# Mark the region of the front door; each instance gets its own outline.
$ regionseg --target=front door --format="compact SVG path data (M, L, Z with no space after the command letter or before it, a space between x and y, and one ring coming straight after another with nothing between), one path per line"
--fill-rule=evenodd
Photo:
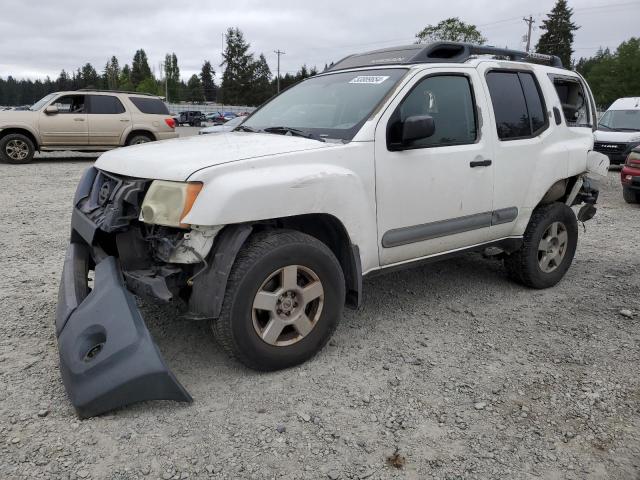
M483 94L473 93L483 91L477 73L473 68L447 68L446 70L436 69L420 74L407 84L386 110L377 126L375 140L376 186L380 261L383 266L483 243L491 239L490 227L493 213L493 193L492 142L488 133L489 124L488 105ZM402 144L403 126L408 117L425 116L433 117L435 132L429 137Z
M88 113L89 143L93 146L116 146L120 145L122 136L131 123L131 116L117 97L113 95L99 95L88 95Z
M60 97L51 102L50 106L56 106L59 112L49 114L42 111L39 120L39 127L43 146L84 146L88 145L88 127L87 116L85 106L85 95L77 95L73 94Z

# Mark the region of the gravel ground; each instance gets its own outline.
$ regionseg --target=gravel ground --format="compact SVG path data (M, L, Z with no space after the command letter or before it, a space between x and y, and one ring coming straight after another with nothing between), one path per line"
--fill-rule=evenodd
M611 172L603 188L599 213L582 231L575 263L560 286L544 291L529 290L508 281L500 263L473 255L365 280L365 304L359 312L347 311L332 341L316 358L297 368L270 374L251 372L225 356L212 339L207 325L175 319L175 310L142 306L148 326L173 371L196 400L191 406L164 401L146 402L86 421L77 420L60 380L53 323L58 283L67 242L71 200L78 178L95 156L45 155L26 167L0 164L0 449L0 479L286 478L581 479L640 479L640 257L637 252L640 208L623 204L617 172Z

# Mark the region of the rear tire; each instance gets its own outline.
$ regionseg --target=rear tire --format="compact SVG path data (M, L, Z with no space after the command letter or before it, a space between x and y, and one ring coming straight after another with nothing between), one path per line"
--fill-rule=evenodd
M340 264L327 246L315 238L297 231L277 230L258 233L252 236L239 253L230 273L220 317L211 324L215 338L228 354L250 368L263 371L270 371L291 367L309 359L323 347L331 336L340 320L345 299L345 282Z
M127 141L127 146L142 144L151 142L154 140L149 135L141 134L137 134L130 137Z
M523 245L519 250L507 256L504 260L505 267L510 278L531 288L542 289L556 285L563 277L571 265L577 245L578 235L577 219L573 210L563 203L552 203L535 208L523 237Z
M631 204L636 204L640 203L640 192L635 191L628 188L623 188L623 197L626 203Z
M8 134L0 140L0 160L7 163L14 164L25 164L32 161L35 153L35 146L29 137L21 134L13 133L15 134Z

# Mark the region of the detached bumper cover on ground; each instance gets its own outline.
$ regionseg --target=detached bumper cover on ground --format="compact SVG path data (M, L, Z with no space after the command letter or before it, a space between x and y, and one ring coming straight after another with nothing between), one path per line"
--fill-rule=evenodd
M96 264L93 289L88 294L87 275L90 258L90 249L86 243L72 242L69 246L66 257L60 286L56 316L56 332L58 339L61 375L68 394L80 417L91 417L125 405L144 400L161 399L191 402L192 398L169 370L145 325L132 294L126 289L117 259L109 255ZM74 219L83 213L75 210Z

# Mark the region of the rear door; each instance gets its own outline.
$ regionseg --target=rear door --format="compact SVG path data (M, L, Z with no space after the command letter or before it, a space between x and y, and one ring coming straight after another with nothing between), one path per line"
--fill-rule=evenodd
M88 118L89 144L93 146L118 146L125 131L131 124L131 115L126 110L119 98L113 95L87 95L88 99Z
M79 94L73 94L59 97L51 102L48 106L56 106L59 112L52 114L47 114L42 110L39 120L39 127L43 146L86 146L88 143L88 131L85 95Z
M524 65L519 69L496 69L494 63L480 64L479 70L483 77L487 95L492 105L490 111L492 127L488 133L495 143L494 166L495 170L494 197L494 210L508 212L508 217L492 226L494 237L499 238L523 234L531 213L546 192L556 181L566 178L569 158L567 138L563 126L556 124L552 108L556 106L545 100L557 97L550 81L542 73L539 77L534 68Z
M386 265L414 259L485 242L490 238L493 190L492 143L488 130L489 122L482 120L488 107L476 70L472 68L431 69L414 77L391 103L382 116L376 130L375 143L376 188L380 263ZM435 133L430 137L399 146L395 139L408 117L430 115L435 121Z

